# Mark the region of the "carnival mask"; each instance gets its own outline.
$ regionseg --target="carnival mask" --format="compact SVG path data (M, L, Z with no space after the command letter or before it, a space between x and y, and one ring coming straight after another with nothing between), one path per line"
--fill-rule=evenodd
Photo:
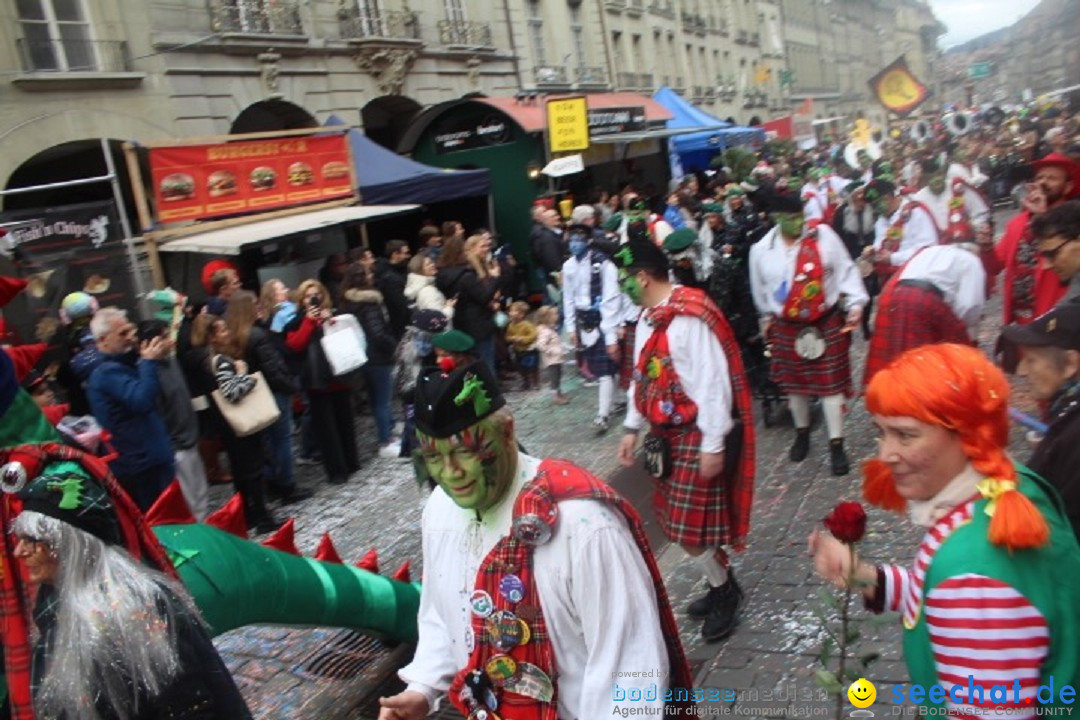
M621 292L625 294L634 304L640 306L642 303L642 295L643 289L636 275L628 273L625 269L619 269L619 285Z
M928 185L931 192L936 195L940 195L945 191L946 181L945 176L940 174L935 174L929 178Z
M514 440L512 420L505 416L490 416L459 433L446 438L435 438L418 431L420 457L430 478L438 484L457 505L465 509L484 511L497 504L505 495L511 484L516 468L517 450Z
M802 234L804 223L804 216L799 213L781 213L777 215L777 221L783 235L788 238L799 238Z

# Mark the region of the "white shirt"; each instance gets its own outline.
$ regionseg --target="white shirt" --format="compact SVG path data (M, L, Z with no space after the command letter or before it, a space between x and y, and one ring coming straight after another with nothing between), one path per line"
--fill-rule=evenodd
M802 238L790 245L780 237L778 225L750 248L749 265L751 290L755 306L760 315L781 316L786 296L792 285ZM841 295L845 295L845 310L864 307L869 299L860 274L849 253L837 234L827 225L818 225L817 243L822 262L826 304L831 307L838 302Z
M932 283L942 291L946 303L967 327L970 336L974 338L985 301L986 277L982 262L976 254L958 245L935 245L923 249L914 256L901 272L900 279L924 280Z
M591 290L593 258L599 256L590 251L580 260L572 256L564 262L562 269L562 290L564 321L564 327L569 337L573 338L576 328L576 310L589 310L594 305ZM621 294L618 283L618 270L610 260L602 260L601 267L600 330L604 344L609 345L617 343L617 330L623 316Z
M657 701L634 703L635 707L655 708L654 714L661 715L669 665L666 646L660 623L653 580L621 512L598 501L583 499L559 502L559 521L550 541L536 548L533 556L535 581L558 669L558 717L566 720L591 720L608 717L625 704L612 701L612 678L619 677L620 688L658 686ZM413 661L398 672L409 689L426 695L432 712L471 653L465 636L471 632L471 597L481 562L498 541L510 532L514 500L522 487L536 475L540 460L520 453L513 485L501 503L478 518L476 512L458 507L441 488L435 488L423 512L423 577L418 619L419 638ZM625 678L614 674L655 669L664 670L660 677Z
M823 219L827 205L827 189L817 184L806 183L801 190L800 197L804 204L804 220Z
M720 341L704 322L698 318L679 314L672 319L667 329L667 338L674 369L684 392L697 406L696 425L702 434L701 452L718 453L724 451L724 439L734 426L731 414L733 397L727 359ZM636 384L632 381L628 391L627 413L624 426L635 431L645 427L646 421L638 410L634 401ZM635 368L645 343L655 331L642 312L635 334L634 361Z
M948 189L940 195L933 194L928 187L923 187L911 197L925 204L932 213L938 229L943 233L947 230L949 222L949 204L952 194ZM963 194L966 209L973 226L985 224L989 221L990 209L986 202L980 194L969 187L965 187Z
M903 226L903 234L898 250L890 255L890 264L900 266L905 263L921 248L937 244L939 240L938 230L934 219L928 210L913 206L907 221ZM875 225L875 235L874 247L877 251L882 248L888 230L893 224L897 223L909 204L908 200L904 199L895 213L889 218L880 217Z
M951 184L953 177L960 177L972 185L978 187L984 184L989 178L974 164L969 167L961 163L955 162L949 165L946 175L947 183Z

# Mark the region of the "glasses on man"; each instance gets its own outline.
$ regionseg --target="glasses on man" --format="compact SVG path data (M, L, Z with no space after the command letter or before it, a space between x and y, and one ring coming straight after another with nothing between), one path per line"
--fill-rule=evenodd
M1052 262L1062 250L1065 245L1073 241L1073 239L1065 239L1055 247L1049 250L1039 250L1038 253L1041 258Z

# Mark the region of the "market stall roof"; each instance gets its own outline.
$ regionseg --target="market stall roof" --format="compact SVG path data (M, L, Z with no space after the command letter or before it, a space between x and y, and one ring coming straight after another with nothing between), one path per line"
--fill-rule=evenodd
M751 144L765 141L764 133L761 129L737 126L715 117L691 104L668 87L661 87L652 98L669 110L673 116L667 123L668 128L690 128L698 131L678 136L672 139L671 144L685 164L692 161L704 168L713 154L730 146Z
M650 130L602 135L590 138L590 144L603 144L626 143L661 138L665 138L697 132L697 128L659 128Z
M351 149L361 198L367 203L378 204L417 203L425 204L486 195L490 192L490 173L487 169L465 170L453 170L434 167L413 161L379 145L358 129L348 129L347 136ZM334 114L326 120L325 126L339 126L347 124Z
M220 255L239 255L243 248L284 237L308 232L348 222L365 222L410 213L421 207L415 204L402 205L364 205L339 207L249 223L186 236L163 242L158 249L162 252L190 252Z
M440 103L427 108L416 116L404 134L398 148L402 152L412 152L424 131L440 116L450 108L469 103L479 103L496 109L507 115L527 133L541 133L546 127L546 101L563 97L579 97L579 93L567 95L540 95L534 100L522 100L511 96L503 97L490 97L472 96ZM588 109L595 110L629 107L644 107L647 125L666 122L672 118L672 114L658 102L644 95L626 92L585 94ZM591 142L597 142L599 138L592 138Z

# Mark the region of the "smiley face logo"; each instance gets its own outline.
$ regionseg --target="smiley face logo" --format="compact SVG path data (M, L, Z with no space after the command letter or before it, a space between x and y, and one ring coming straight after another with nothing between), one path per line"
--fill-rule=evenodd
M850 685L847 693L850 702L857 708L866 708L873 704L876 698L876 689L874 685L864 678L861 678Z

